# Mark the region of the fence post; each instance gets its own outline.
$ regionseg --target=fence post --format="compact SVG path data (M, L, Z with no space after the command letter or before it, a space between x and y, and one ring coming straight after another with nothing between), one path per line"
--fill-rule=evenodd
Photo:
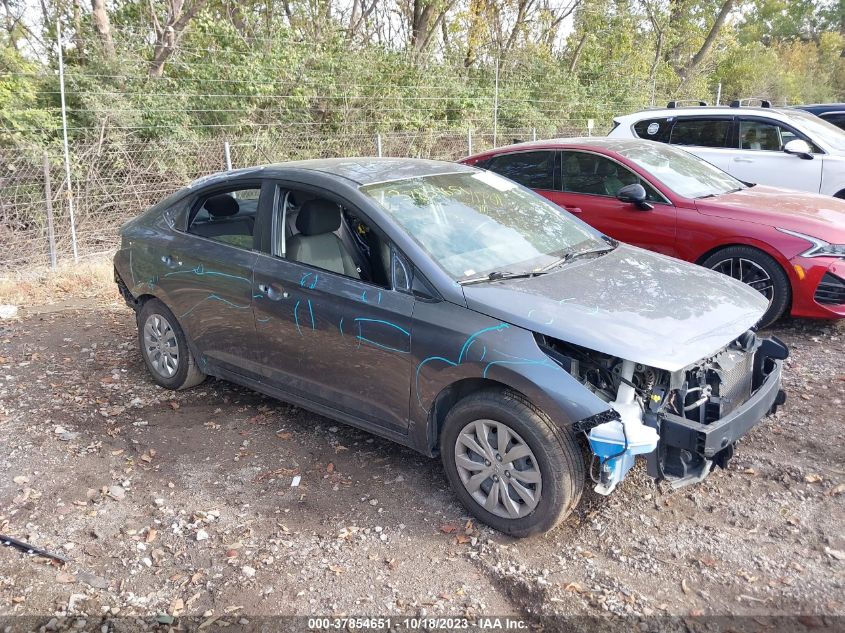
M45 193L45 201L47 225L51 269L55 271L57 267L57 256L56 251L53 219L52 196L50 174L50 169L48 152L45 150L43 154L44 181Z
M493 127L493 147L497 147L497 129L498 107L499 72L499 58L497 57L495 61L495 72L494 95Z
M74 262L78 262L78 251L73 202L73 188L71 178L67 126L67 120L65 94L62 35L61 32L61 19L57 19L56 25L57 29L59 72L63 139L65 167L67 184L69 218L71 231L72 247Z
M376 137L376 141L377 155L380 159L382 156L382 141L380 133L377 133Z
M466 155L472 155L473 151L472 129L470 128L467 133L468 150L468 154Z
M228 141L224 141L224 152L226 171L232 171L232 166L230 150L230 146Z

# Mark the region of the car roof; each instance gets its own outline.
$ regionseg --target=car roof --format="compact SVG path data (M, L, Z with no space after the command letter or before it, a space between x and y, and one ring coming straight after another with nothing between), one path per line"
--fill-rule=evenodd
M423 159L400 158L352 157L346 158L312 159L271 164L216 173L193 181L188 187L192 188L223 181L234 177L255 175L270 176L290 176L291 171L317 172L345 179L357 185L364 185L450 173L473 172L474 168L455 163Z
M664 108L647 109L626 115L615 117L615 120L637 120L685 115L700 116L725 115L760 115L777 117L782 116L787 117L790 113L790 109L766 107L768 108L749 106L736 107L726 106L695 106L697 107Z
M476 154L474 157L491 156L508 152L536 149L573 148L599 148L617 152L628 149L652 146L656 141L638 138L616 137L582 137L564 138L557 138L525 142L500 147Z
M833 111L845 111L845 103L828 103L826 104L808 104L795 106L795 109L798 109L808 111L812 113L825 113Z

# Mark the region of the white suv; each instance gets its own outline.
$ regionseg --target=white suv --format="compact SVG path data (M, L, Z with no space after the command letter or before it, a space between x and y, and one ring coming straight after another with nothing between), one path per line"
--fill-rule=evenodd
M845 198L845 131L811 114L795 109L772 108L766 101L762 107L745 107L734 101L730 106L709 107L703 104L693 107L679 107L678 102L670 102L666 109L653 109L615 118L613 128L608 136L641 138L677 145L719 167L742 181L819 193Z

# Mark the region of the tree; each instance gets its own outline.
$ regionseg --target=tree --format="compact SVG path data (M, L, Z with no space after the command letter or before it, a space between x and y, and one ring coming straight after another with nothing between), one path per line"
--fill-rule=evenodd
M149 0L150 4L150 11L156 38L149 73L151 77L162 77L164 65L176 49L178 42L189 23L206 4L209 0L168 0L168 5L164 23L160 20L153 0Z
M112 60L115 56L115 49L112 36L110 19L105 7L104 0L92 0L92 16L95 28L101 40L107 58Z

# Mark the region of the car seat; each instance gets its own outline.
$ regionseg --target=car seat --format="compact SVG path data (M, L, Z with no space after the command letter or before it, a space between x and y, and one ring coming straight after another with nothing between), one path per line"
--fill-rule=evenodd
M337 204L326 199L316 198L304 201L296 217L296 227L299 232L291 238L287 246L287 255L289 259L355 278L361 278L353 259L340 238L336 234L341 225L341 210Z

